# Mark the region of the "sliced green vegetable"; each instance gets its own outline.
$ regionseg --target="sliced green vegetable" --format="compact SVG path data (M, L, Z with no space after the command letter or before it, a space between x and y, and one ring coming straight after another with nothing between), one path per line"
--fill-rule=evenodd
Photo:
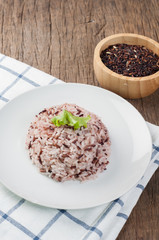
M52 118L51 121L55 126L60 127L62 125L66 125L74 127L74 130L76 130L83 126L83 127L87 128L87 122L92 118L88 115L87 117L78 117L73 115L69 112L67 110L63 110L63 112L59 115Z

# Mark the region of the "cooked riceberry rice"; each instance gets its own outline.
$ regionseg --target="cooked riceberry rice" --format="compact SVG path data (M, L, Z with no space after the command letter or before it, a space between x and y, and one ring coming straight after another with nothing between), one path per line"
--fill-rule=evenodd
M89 179L94 179L99 173L104 171L109 162L108 160L110 153L110 141L107 129L100 119L94 114L74 104L62 104L64 105L54 106L44 110L39 113L31 124L28 131L26 142L26 146L29 151L29 155L33 162L38 168L40 172L59 182L63 182L69 180L76 180L83 181ZM80 116L85 117L89 115L91 116L91 120L87 124L87 128L82 127L76 131L72 127L64 126L57 127L50 121L53 117L60 114L64 109L70 112L75 116Z

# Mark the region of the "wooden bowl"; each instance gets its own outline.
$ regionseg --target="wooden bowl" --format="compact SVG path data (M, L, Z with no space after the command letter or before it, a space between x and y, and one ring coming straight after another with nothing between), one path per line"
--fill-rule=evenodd
M129 77L118 74L114 72L105 66L101 60L100 56L101 52L111 45L122 43L128 44L145 46L147 48L151 50L159 56L159 43L147 37L140 35L136 34L132 34L125 33L121 34L116 34L108 37L100 41L96 47L94 53L94 69L96 77L102 87L111 91L112 91L125 98L129 98L133 99L146 97L147 96L151 94L159 88L159 71L154 74L144 77Z

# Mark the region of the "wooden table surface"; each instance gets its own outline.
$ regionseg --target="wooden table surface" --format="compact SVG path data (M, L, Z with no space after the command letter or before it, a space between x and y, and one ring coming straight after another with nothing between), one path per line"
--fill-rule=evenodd
M79 0L38 0L0 0L0 52L9 56L17 59L35 67L67 82L72 82L85 83L93 85L98 85L93 69L93 54L96 44L103 38L112 34L124 32L137 33L150 37L159 42L159 0ZM124 227L119 235L118 240L136 239L139 240L159 240L159 170L154 175L146 188ZM135 106L147 121L159 125L159 88L154 94L143 99L135 100L129 100L130 103Z

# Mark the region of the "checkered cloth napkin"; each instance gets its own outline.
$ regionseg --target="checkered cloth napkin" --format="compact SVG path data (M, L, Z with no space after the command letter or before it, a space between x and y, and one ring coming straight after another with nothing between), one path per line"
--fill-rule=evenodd
M17 196L0 184L0 240L27 240L31 239L38 240L86 240L96 240L100 239L105 240L115 240L123 226L127 220L133 208L137 202L142 192L159 165L159 127L149 124L148 125L153 141L153 146L152 157L148 167L143 177L129 192L112 202L97 207L80 210L63 210L48 208L33 204ZM19 94L38 86L61 83L61 81L47 74L16 60L0 54L0 107L4 106L7 102Z

